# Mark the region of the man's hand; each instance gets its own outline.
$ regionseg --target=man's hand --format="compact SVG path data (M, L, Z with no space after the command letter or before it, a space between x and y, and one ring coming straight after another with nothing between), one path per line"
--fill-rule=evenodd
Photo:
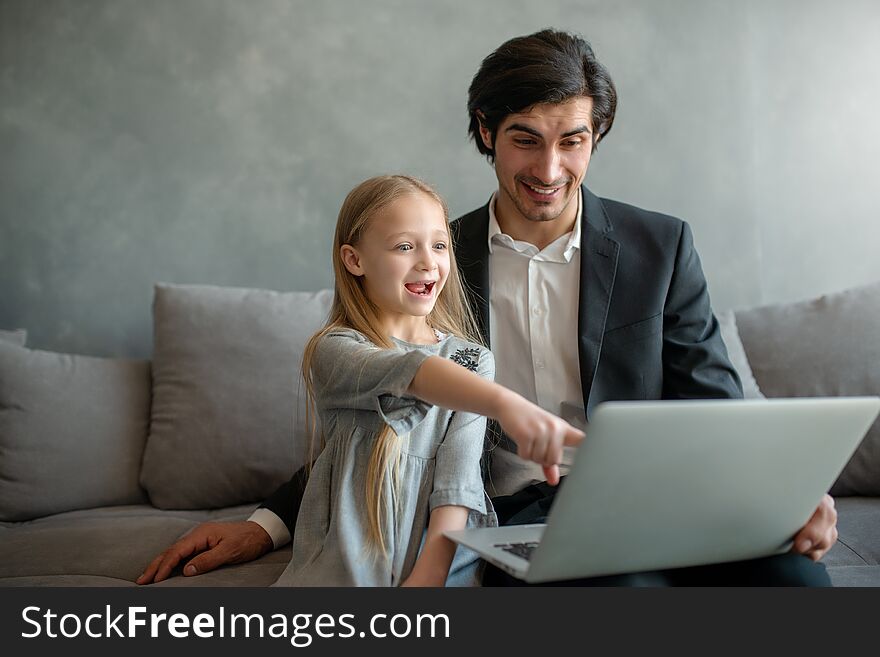
M820 560L834 544L837 540L838 532L836 527L837 517L833 498L826 493L818 507L806 524L795 536L792 551L798 553L803 554L814 561Z
M181 561L193 555L197 555L187 563L183 570L185 576L200 574L213 570L222 565L240 563L253 560L271 551L274 547L270 535L257 523L249 521L240 522L203 523L184 536L156 557L136 581L137 585L163 581Z

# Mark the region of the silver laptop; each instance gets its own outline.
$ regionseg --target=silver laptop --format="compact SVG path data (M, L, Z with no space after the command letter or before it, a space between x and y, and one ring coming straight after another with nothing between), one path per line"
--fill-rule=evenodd
M445 531L447 537L478 552L491 563L530 583L700 565L755 558L788 551L794 534L806 523L865 435L880 411L880 397L841 397L761 400L609 402L597 406L571 469L555 499L546 524Z

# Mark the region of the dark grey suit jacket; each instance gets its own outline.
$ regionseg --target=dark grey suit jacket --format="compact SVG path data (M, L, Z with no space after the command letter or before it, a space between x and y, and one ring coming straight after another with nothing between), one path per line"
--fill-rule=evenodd
M586 418L599 402L613 400L724 398L742 398L742 385L728 358L716 318L712 314L707 286L688 225L681 220L598 197L583 186L578 344L560 346L579 359ZM452 222L454 253L483 335L488 341L489 289L488 216L488 204ZM276 513L293 532L305 481L303 470L282 486L262 505Z
M707 286L688 224L678 219L596 196L582 186L581 262L577 345L562 345L579 359L583 395L587 418L598 403L610 400L716 398L742 398L742 385L728 358L717 321L711 309ZM483 333L488 341L489 257L487 240L489 216L488 204L452 222L455 255Z

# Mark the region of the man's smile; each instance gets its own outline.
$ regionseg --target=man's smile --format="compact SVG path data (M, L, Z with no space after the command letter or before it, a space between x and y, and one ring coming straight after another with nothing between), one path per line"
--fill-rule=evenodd
M519 182L527 195L535 201L545 203L554 201L560 196L560 192L565 189L567 183L561 185L547 186L530 183L520 180Z

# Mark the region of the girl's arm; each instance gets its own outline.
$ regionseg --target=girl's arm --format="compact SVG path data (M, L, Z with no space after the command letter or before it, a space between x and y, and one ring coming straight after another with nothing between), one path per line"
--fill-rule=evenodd
M409 394L432 404L453 410L475 413L497 419L503 430L517 445L519 457L542 464L548 483L555 485L559 480L558 464L562 462L562 447L578 445L585 435L560 418L542 409L511 390L485 379L448 359L432 355L420 365L408 389Z
M468 514L468 508L460 506L438 506L431 513L423 547L410 574L401 585L407 587L421 586L438 587L444 587L456 549L456 544L443 536L442 531L463 529L466 525Z

